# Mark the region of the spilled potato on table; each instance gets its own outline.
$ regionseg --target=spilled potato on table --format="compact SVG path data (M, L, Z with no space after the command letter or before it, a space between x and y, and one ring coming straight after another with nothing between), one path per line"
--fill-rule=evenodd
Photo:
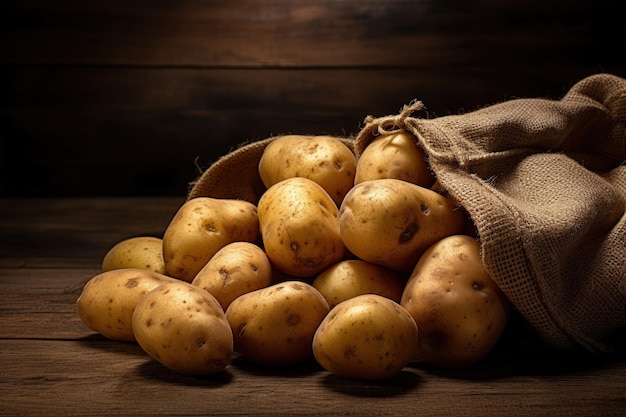
M90 328L113 340L136 341L151 357L176 373L212 375L228 369L234 357L264 366L279 367L314 361L328 372L347 379L390 380L408 366L419 367L421 362L443 367L468 367L487 356L508 322L508 304L482 266L478 242L474 236L462 235L467 229L465 212L444 194L431 190L434 180L416 138L406 132L379 137L376 144L393 158L393 169L382 170L373 156L364 154L368 167L359 167L360 162L341 138L292 135L277 138L255 165L266 188L255 202L198 196L185 202L173 217L161 240L165 275L139 269L115 269L90 280L77 303L80 318ZM126 276L143 276L141 291L124 288ZM468 350L468 332L473 335L471 356L459 354ZM419 184L399 178L411 171ZM436 324L427 314L437 311L439 320ZM146 262L137 254L134 265L142 265ZM105 262L113 268L124 263Z

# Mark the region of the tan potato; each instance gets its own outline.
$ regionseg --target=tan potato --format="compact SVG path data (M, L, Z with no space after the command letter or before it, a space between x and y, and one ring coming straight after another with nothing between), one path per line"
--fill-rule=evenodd
M282 181L269 188L261 197L258 204L258 213L264 250L272 263L283 272L296 277L311 277L343 258L345 247L339 234L337 207L328 194L320 185L306 178L294 177Z
M339 214L339 228L341 237L348 250L361 259L399 271L411 271L426 248L435 242L449 235L460 233L464 225L463 211L455 207L450 200L431 190L397 179L379 179L356 184L346 196L341 206Z
M211 375L220 372L230 364L233 354L233 339L231 330L219 302L209 293L184 281L177 281L160 286L146 295L137 306L132 317L132 322L136 339L141 348L154 359L170 369L183 374L196 375Z
M434 183L435 177L431 171L424 151L418 144L414 135L406 131L383 135L376 138L365 148L359 157L355 177L355 184L371 180L387 178L399 179L428 188Z
M258 216L256 206L246 201L241 200L219 199L207 197L199 197L187 201L179 209L166 229L163 238L163 254L167 275L191 282L195 276L215 253L227 244L237 241L244 241L253 242L257 241L259 234Z
M340 204L344 196L353 185L357 162L353 152L338 138L327 136L287 135L275 138L265 149L259 162L259 175L267 188L285 179L295 177L304 177L314 181L324 188L336 204Z
M191 283L212 294L225 310L234 299L246 293L269 286L272 282L272 266L264 251L254 243L248 242L233 242L220 249L197 274Z
M363 294L372 293L387 297L399 303L408 277L403 274L375 264L358 259L351 259L338 262L320 273L314 280L312 284L326 299L331 309L339 303Z
M76 302L78 316L87 327L98 332L107 338L118 341L135 341L132 326L132 314L141 298L153 289L165 283L175 281L175 279L156 272L144 269L129 268L125 269L116 269L103 272L91 278L84 286L81 293Z
M101 269L103 272L115 269L132 268L145 269L157 272L162 274L166 274L162 248L163 244L160 238L148 236L140 236L122 240L113 246L105 255L102 262Z
M454 235L446 238L434 244L425 252L416 266L407 284L401 300L401 305L409 311L417 323L420 330L417 358L422 362L441 367L452 368L466 367L479 361L487 355L498 340L506 326L510 304L484 268L480 254L480 244L472 237L461 235Z
M314 357L322 367L334 375L356 379L377 380L388 379L398 374L413 359L418 341L418 327L408 312L397 303L385 297L374 294L366 294L352 298L337 305L322 322L314 335L313 346Z
M235 350L244 357L254 362L266 365L286 365L300 363L312 358L312 340L317 328L330 309L324 297L311 285L298 281L288 281L245 294L234 300L226 311L226 316L233 332Z

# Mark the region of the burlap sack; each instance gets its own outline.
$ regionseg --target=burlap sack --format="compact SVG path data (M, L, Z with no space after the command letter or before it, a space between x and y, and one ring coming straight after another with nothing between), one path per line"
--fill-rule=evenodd
M378 134L403 128L413 133L427 153L430 165L444 189L465 208L475 223L480 237L484 264L517 309L550 345L560 348L581 346L594 352L611 349L604 338L612 332L626 327L626 214L626 80L606 74L598 74L579 81L561 100L531 99L512 100L469 113L426 120L409 116L421 103L415 103L396 116L366 119L366 125L356 138L355 150L357 157Z
M607 335L626 327L626 130L626 80L606 74L599 74L580 81L561 100L529 99L512 100L465 114L431 119L415 118L411 116L421 103L413 103L397 115L378 118L368 117L355 142L347 138L341 138L359 155L378 134L404 128L413 133L427 153L433 171L450 196L466 209L476 224L480 237L484 263L496 281L526 320L532 325L547 344L559 348L579 346L592 351L604 351L612 349L606 341ZM265 147L273 137L241 147L222 158L206 170L192 185L187 197L209 196L221 198L238 198L256 203L264 189L258 173L258 162Z

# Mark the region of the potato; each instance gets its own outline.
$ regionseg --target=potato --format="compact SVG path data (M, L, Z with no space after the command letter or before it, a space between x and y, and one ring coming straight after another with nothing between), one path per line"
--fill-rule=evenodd
M105 255L102 262L101 268L103 272L115 269L132 268L145 269L157 272L162 274L166 274L162 248L163 244L160 238L148 236L139 236L122 240L113 246Z
M399 303L408 277L403 274L375 264L358 259L351 259L338 262L320 273L314 280L312 284L326 299L331 309L341 302L362 294L372 293L387 297Z
M406 131L383 135L376 138L365 148L359 157L355 177L355 184L371 180L387 178L399 179L428 188L434 183L435 178L429 167L424 151L418 144L414 135Z
M187 201L179 209L166 229L163 238L163 254L167 275L191 282L195 276L215 253L227 244L237 241L256 242L259 236L258 216L256 206L249 202L241 200L219 199L208 197L199 197Z
M413 359L418 341L418 327L408 312L397 303L385 297L374 294L364 294L345 301L337 305L322 322L314 335L313 344L314 357L322 367L334 375L356 379L377 380L388 379L398 374Z
M469 366L481 360L487 355L498 340L506 326L510 307L509 303L483 266L480 254L480 246L477 240L469 236L455 235L446 238L432 245L423 255L417 264L405 288L400 304L408 310L417 323L420 330L417 359L421 362L440 367L457 368Z
M338 138L325 136L284 135L276 138L266 147L259 162L259 175L267 188L285 179L295 177L302 177L310 179L322 186L338 206L349 189L353 186L357 162L353 152Z
M272 263L283 272L296 277L311 277L343 258L345 247L339 234L338 209L328 194L320 185L309 179L300 177L294 177L282 181L269 188L261 197L258 203L258 214L264 250Z
M298 281L287 281L242 295L232 302L226 311L226 316L233 332L235 350L250 361L265 365L289 365L303 362L313 357L312 350L312 340L318 326L330 309L324 297L311 285Z
M156 272L144 269L126 268L102 272L90 279L83 288L81 293L76 302L77 310L80 319L87 327L98 332L111 340L133 342L135 339L132 327L132 314L138 303L149 291L165 283L175 281L175 279Z
M449 235L460 233L464 225L464 215L462 210L456 208L450 200L429 189L397 179L377 179L355 185L346 196L339 210L339 229L340 235L347 249L360 259L400 271L410 272L423 252L433 243Z
M191 283L212 294L225 310L234 299L246 293L269 286L272 282L272 267L268 258L263 250L255 244L250 242L233 242L220 249L197 274Z
M178 281L165 284L148 293L138 304L132 317L132 322L137 342L148 355L168 368L177 372L190 375L211 375L220 372L230 364L233 354L233 339L231 330L219 302L209 293L184 281Z

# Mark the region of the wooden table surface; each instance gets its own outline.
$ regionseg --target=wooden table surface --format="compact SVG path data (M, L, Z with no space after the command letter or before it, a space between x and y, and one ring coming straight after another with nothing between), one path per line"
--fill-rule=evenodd
M107 249L123 238L139 235L160 236L184 198L106 198L52 199L0 198L0 342L0 416L45 415L117 416L282 415L401 416L619 416L626 415L626 359L623 355L600 357L573 352L555 352L543 346L521 322L514 322L492 354L480 364L465 370L441 370L415 366L406 367L394 380L379 383L346 380L330 375L313 362L285 369L255 367L238 358L220 375L209 377L189 377L176 374L152 360L135 344L109 341L85 327L76 315L75 302L85 282L98 272L101 259Z

